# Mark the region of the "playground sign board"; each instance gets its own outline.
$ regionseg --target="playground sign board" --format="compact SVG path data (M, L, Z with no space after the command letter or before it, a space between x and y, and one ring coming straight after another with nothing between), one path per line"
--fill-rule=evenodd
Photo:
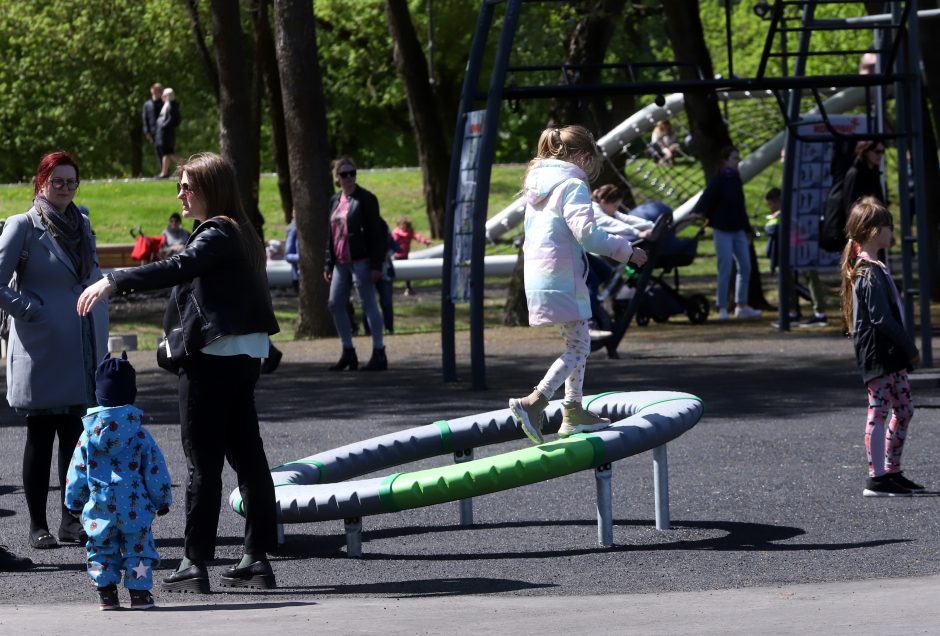
M818 121L799 125L794 155L796 162L792 187L792 205L790 241L790 262L793 269L809 269L838 267L841 254L822 250L819 246L819 227L827 196L832 185L831 165L836 143L832 138L832 134L825 124ZM828 119L833 128L841 134L864 134L867 130L865 117L858 115L830 115Z
M451 280L451 298L453 303L469 303L471 288L471 271L473 224L473 214L476 197L477 178L479 167L480 145L482 144L485 110L467 112L464 136L461 151L459 178L454 217L454 232Z

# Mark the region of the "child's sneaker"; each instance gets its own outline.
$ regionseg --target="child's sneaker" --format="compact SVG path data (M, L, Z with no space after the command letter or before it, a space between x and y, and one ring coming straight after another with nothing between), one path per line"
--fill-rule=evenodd
M108 586L98 588L99 602L99 609L105 611L121 609L116 585L113 584Z
M545 442L541 432L544 421L544 411L549 401L536 387L528 397L518 399L514 398L509 400L509 407L513 416L520 425L526 436L537 445Z
M908 497L912 495L912 491L902 486L889 473L875 477L868 478L866 482L866 487L863 491L863 496L868 497Z
M922 493L926 491L925 487L903 476L903 471L898 471L900 472L890 474L891 479L894 483L899 485L903 488L905 488L913 493Z
M579 401L570 405L563 403L563 420L558 433L560 437L564 438L576 433L590 432L600 430L612 424L609 419L601 417L585 410Z
M130 590L131 606L131 610L146 610L154 607L154 599L149 590Z

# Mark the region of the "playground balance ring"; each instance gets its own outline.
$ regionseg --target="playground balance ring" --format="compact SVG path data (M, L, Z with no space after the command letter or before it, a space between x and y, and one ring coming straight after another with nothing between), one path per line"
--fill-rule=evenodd
M280 523L302 523L342 519L357 520L363 516L395 512L453 501L467 502L472 497L523 486L588 469L606 470L607 505L609 509L610 462L654 449L657 528L668 527L668 495L665 444L691 429L704 413L701 398L685 393L658 391L604 393L584 398L585 408L612 421L608 428L474 460L472 449L525 438L508 408L420 426L346 445L278 466L272 470ZM447 453L454 453L456 464L409 472L395 472L383 477L352 480L356 477ZM548 405L543 433L556 433L562 421L561 399ZM238 488L228 498L233 509L243 516L244 505ZM599 524L602 515L599 484Z

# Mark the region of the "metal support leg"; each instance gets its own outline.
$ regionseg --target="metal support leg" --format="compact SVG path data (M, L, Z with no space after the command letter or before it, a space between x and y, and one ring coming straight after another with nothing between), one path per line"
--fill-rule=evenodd
M654 480L655 502L655 520L656 528L660 530L670 529L670 521L669 504L668 479L667 446L664 444L653 449Z
M609 462L595 468L595 479L597 498L597 522L598 544L604 547L609 547L613 545L612 492L611 484L612 472L612 467Z
M458 501L460 520L460 526L469 526L473 525L473 502L472 498L466 498ZM454 452L454 459L455 463L462 463L473 460L474 456L473 449L465 449L463 450L458 450Z
M362 555L362 522L361 517L353 517L344 519L346 537L347 557L354 558L360 558Z
M285 541L285 535L284 524L280 523L277 526L277 542L279 546L284 545Z

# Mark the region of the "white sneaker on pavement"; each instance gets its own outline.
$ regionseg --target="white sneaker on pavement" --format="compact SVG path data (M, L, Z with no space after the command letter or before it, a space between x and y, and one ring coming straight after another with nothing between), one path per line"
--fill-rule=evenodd
M720 321L725 321L729 320L729 314L727 310L728 309L721 308L720 310L719 308L718 319Z
M759 318L762 316L762 312L747 305L743 305L735 308L735 317L747 319L752 318Z

